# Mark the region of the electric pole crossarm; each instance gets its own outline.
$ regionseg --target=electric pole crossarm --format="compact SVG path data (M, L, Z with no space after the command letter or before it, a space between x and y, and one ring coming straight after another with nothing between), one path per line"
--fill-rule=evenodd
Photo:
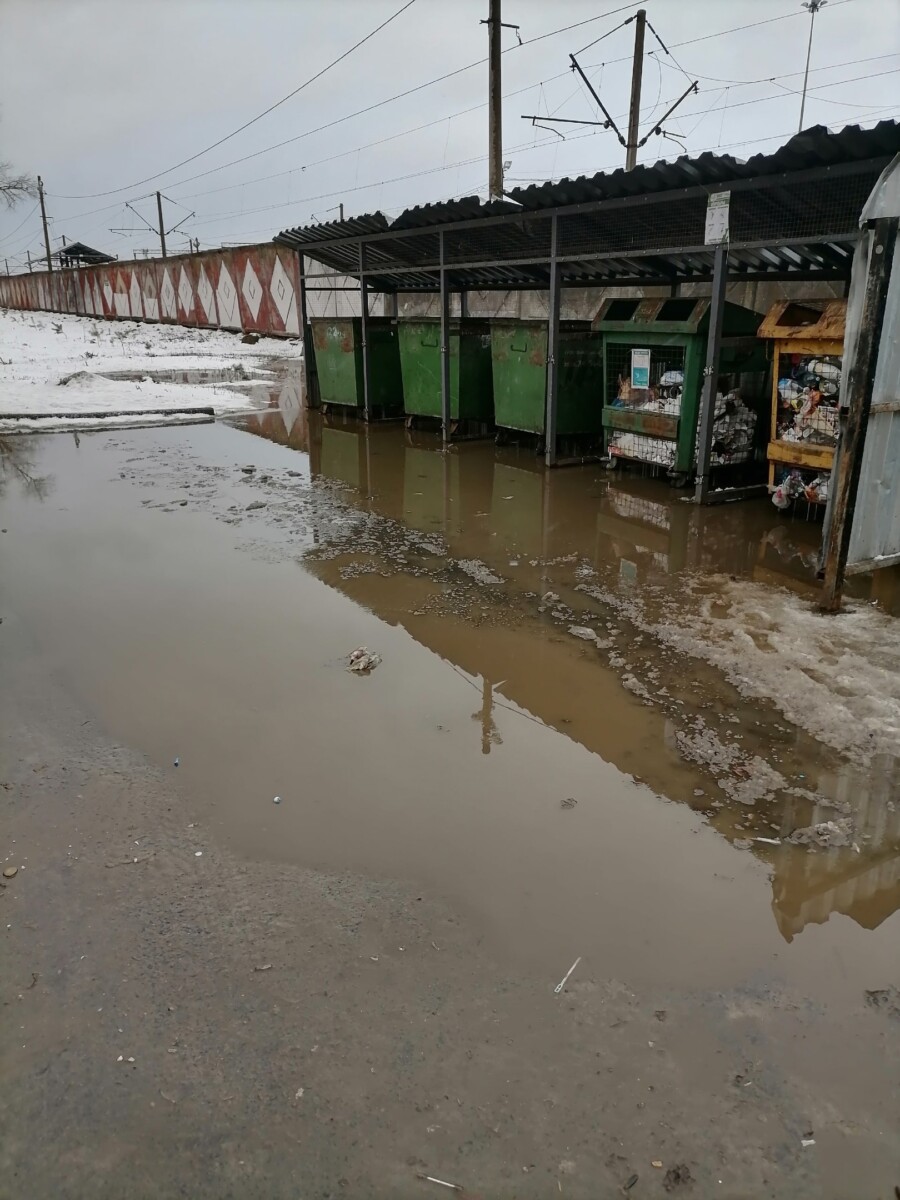
M578 63L574 55L570 54L570 59L573 70L577 71L586 86L603 113L606 119L606 127L613 129L617 136L621 145L626 146L625 140L622 134L611 115L595 90L590 81Z
M691 85L672 105L663 116L648 132L637 144L637 148L642 148L653 134L657 134L662 132L661 127L668 118L689 95L698 91L698 82L694 81Z
M547 117L540 115L523 114L521 119L531 120L533 123L538 122L565 123L609 128L609 121L596 121L567 118Z

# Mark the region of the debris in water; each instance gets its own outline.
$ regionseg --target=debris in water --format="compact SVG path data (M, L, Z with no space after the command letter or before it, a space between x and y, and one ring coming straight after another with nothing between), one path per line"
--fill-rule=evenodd
M3 874L4 878L12 878L16 875L18 871L18 867L8 867L3 870Z
M657 1169L661 1169L663 1166L663 1162L660 1160L651 1160L651 1166Z
M295 1099L299 1100L303 1097L305 1089L303 1087L299 1087L295 1094Z
M348 669L353 672L362 673L368 673L380 664L382 660L380 655L369 651L367 647L361 646L354 650L348 657L349 666Z
M578 800L568 797L561 800L560 804L563 809L570 809L576 806Z
M195 857L198 857L202 856L203 851L196 851L195 853Z
M264 509L266 506L266 501L256 500L247 505L245 511L252 511Z
M755 843L762 843L776 846L781 844L781 838L772 838L759 836L752 839Z
M281 803L281 797L276 795L273 799L273 803L277 805Z
M254 972L264 972L272 969L272 963L268 963L258 966L254 967Z
M636 1173L629 1177L623 1186L622 1191L626 1192L632 1189L637 1184L639 1177Z
M173 762L173 766L177 768L180 764L180 758L176 757Z
M794 830L786 840L796 845L803 845L825 847L845 847L851 845L852 835L852 824L848 818L838 818L837 820L818 823L810 826Z
M686 1164L678 1164L668 1169L664 1178L663 1187L668 1191L674 1191L677 1187L690 1185L693 1181L689 1168Z
M575 961L560 983L554 989L556 994L560 994L568 980L581 961L581 955Z
M810 1135L801 1139L801 1146L805 1148L812 1146L816 1144L814 1137Z
M463 1191L462 1185L456 1184L441 1180L435 1177L428 1176L418 1172L416 1174L417 1178L426 1181L458 1191Z

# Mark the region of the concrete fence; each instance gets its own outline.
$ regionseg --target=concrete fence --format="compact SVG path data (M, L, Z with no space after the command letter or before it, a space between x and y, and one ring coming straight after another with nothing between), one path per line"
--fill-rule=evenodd
M292 250L269 243L152 260L113 263L100 266L0 277L0 307L25 310L44 310L112 320L123 319L249 332L282 337L300 337L300 286L297 256Z

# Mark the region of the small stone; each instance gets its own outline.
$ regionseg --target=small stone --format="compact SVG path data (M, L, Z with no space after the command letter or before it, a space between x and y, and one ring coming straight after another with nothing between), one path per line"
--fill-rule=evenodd
M18 871L18 867L8 867L3 870L3 876L6 878L12 878L16 875Z
M246 506L246 511L252 511L264 509L266 506L266 502L258 500L252 502Z
M651 1160L651 1166L657 1169L662 1169L664 1163L660 1160Z

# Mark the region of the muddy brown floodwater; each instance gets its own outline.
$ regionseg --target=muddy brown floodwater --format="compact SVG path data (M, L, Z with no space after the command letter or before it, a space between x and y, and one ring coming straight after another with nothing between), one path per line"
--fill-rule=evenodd
M23 867L3 891L7 937L4 1179L19 1195L441 1195L423 1174L461 1184L473 1197L614 1196L636 1174L630 1195L889 1197L900 1180L900 795L896 735L881 700L898 696L897 573L854 580L849 626L821 626L812 606L819 526L778 514L767 501L701 511L655 480L624 477L593 464L547 474L527 451L471 442L443 454L436 439L392 425L366 427L305 412L293 383L267 409L212 426L12 439L0 489L0 655L4 671L3 793L9 804L5 862ZM785 840L798 827L847 818L850 844L812 848ZM347 672L347 653L363 644L383 658L369 676Z

